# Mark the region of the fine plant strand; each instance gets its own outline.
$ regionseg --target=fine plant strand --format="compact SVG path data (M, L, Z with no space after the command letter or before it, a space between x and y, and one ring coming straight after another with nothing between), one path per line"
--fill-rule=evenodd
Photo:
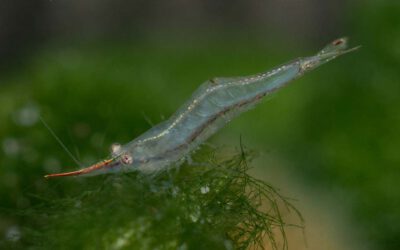
M284 196L274 187L248 174L249 164L256 154L241 147L237 153L226 153L205 146L194 156L198 162L206 163L198 166L183 165L179 168L171 168L159 175L151 177L138 173L102 176L101 178L90 178L80 183L80 192L70 192L61 197L57 194L49 194L42 197L35 196L38 200L38 205L33 209L20 212L25 224L22 233L23 237L16 247L30 246L34 249L133 249L252 249L265 249L269 244L272 249L289 249L285 229L289 226L303 227L303 218L288 198ZM298 216L298 223L291 223L284 221L289 212Z

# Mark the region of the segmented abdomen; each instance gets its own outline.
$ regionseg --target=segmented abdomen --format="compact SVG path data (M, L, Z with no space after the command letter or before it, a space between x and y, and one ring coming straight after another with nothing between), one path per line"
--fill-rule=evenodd
M283 86L298 75L300 71L300 61L274 69L267 72L247 77L227 78L215 78L204 83L200 87L184 105L171 117L166 121L158 125L139 137L136 143L145 147L147 152L153 152L148 156L166 157L170 154L183 154L187 151L189 151L205 140L232 118L253 106L256 103L264 96L275 91Z

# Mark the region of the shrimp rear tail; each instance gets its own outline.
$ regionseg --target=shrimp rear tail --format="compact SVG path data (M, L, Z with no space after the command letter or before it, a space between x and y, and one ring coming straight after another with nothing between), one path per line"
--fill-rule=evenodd
M346 37L341 38L337 39L330 43L319 52L318 55L328 54L333 53L341 54L350 52L355 50L359 48L360 46L348 49L348 38Z
M349 53L356 50L360 48L360 46L358 46L348 49L348 40L346 37L342 38L337 39L330 43L326 46L319 52L315 55L310 57L304 58L301 61L301 73L315 69L315 68L332 60L341 55Z
M348 49L348 39L347 37L343 37L335 40L323 48L315 57L319 58L324 63L329 61L337 57L337 56L345 54L356 50L360 48L362 46L358 46Z

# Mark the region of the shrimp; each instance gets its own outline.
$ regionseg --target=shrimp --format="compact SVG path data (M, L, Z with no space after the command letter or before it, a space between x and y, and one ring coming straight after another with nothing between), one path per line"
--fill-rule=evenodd
M45 178L68 176L91 176L100 174L139 171L145 173L156 173L174 165L179 165L182 160L201 144L233 118L252 108L266 96L279 90L295 79L325 63L343 54L356 50L358 47L347 49L347 38L340 38L330 43L318 53L313 56L297 59L262 73L243 77L220 77L209 80L202 84L194 93L191 98L168 119L152 128L140 136L125 145L116 144L112 145L110 157L91 166L76 171L46 175Z

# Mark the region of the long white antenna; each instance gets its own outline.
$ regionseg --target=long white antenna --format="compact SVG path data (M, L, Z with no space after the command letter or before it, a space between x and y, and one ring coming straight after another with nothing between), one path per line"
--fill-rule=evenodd
M80 163L68 149L65 145L55 133L50 127L44 120L40 115L40 119L43 124L48 130L61 146L74 161L76 163L80 166L82 167L82 163Z

